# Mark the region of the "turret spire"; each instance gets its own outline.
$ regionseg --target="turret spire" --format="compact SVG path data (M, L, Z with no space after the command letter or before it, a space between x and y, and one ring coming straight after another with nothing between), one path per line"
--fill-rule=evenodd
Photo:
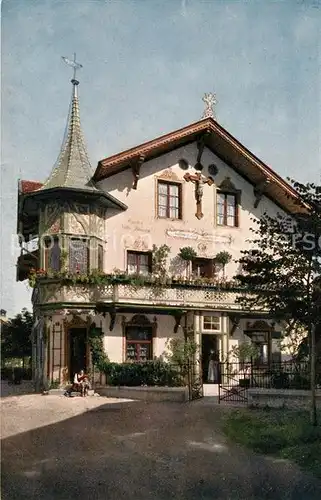
M76 62L76 53L73 60L63 57L64 62L73 68L72 89L72 97L63 142L57 160L49 177L41 189L59 188L57 187L96 190L95 184L91 181L92 173L92 168L90 163L81 128L80 119L78 93L77 91L79 82L76 78L76 71L82 67L81 63Z

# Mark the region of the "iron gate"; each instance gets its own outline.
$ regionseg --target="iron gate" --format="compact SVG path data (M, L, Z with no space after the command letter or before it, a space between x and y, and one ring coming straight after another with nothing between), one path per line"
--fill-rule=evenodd
M304 389L306 390L310 388L310 371L309 364L305 362L299 362L294 360L279 362L273 362L269 364L258 363L253 361L242 363L240 362L220 363L219 384L219 402L228 402L247 403L249 400L249 388L274 389Z
M242 373L238 364L230 363L220 363L219 370L219 396L218 394L219 403L224 402L234 402L247 404L248 400L248 390L250 386L250 378L248 378L246 372Z
M201 362L202 361L198 360L188 364L187 369L188 389L189 397L189 401L199 399L203 397L203 390L202 369Z

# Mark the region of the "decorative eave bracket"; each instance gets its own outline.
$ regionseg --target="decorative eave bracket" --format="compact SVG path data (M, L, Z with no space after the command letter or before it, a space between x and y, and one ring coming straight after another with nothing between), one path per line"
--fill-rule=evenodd
M229 334L231 336L233 336L237 328L239 327L241 319L241 315L239 314L230 314L229 317L231 321L232 325Z
M113 309L109 311L110 321L109 327L109 331L113 331L115 325L116 319L116 311L117 310Z
M254 202L254 208L257 208L262 198L266 191L266 187L270 184L270 180L267 178L261 182L255 186L254 186L253 190L255 199Z
M178 328L181 326L181 321L185 313L184 311L179 311L174 314L175 325L174 326L173 332L176 333L178 332Z
M206 143L207 138L209 137L211 133L210 130L206 130L204 134L201 135L197 142L197 145L198 153L196 162L195 167L196 170L201 171L203 170L203 166L201 162L202 157L203 153Z
M108 311L110 319L109 326L109 331L113 331L115 325L116 319L116 309L112 309ZM101 313L101 314L105 319L107 312L105 311L100 311L96 309L96 312Z
M144 155L139 155L131 164L131 168L133 176L133 180L132 189L136 190L137 188L138 182L140 175L140 170L143 163L144 163L145 157Z

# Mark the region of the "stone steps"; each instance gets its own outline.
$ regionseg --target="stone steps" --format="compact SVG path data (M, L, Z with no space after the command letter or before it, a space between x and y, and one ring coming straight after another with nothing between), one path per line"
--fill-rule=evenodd
M53 395L64 395L66 391L66 389L62 389L60 388L58 389L50 389L48 392L48 394ZM80 392L72 391L71 393L71 397L81 397L81 393ZM97 395L93 389L92 389L88 391L88 396L92 397Z
M81 393L80 392L76 392L74 391L72 392L71 393L71 397L81 397ZM93 390L88 390L88 392L87 396L93 396L95 395L95 391Z

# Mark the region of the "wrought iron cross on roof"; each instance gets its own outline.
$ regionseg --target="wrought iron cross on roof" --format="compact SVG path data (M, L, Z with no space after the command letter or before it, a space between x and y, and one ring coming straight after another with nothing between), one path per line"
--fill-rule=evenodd
M62 57L62 58L65 63L73 68L73 77L72 82L76 82L76 71L82 68L83 67L82 64L78 63L76 60L76 53L74 53L74 58L75 59L71 60L63 56Z
M188 182L192 182L195 186L196 211L195 215L199 220L203 217L202 208L203 187L206 183L210 186L214 184L214 181L212 177L207 177L203 176L200 172L194 174L186 173L183 178Z

